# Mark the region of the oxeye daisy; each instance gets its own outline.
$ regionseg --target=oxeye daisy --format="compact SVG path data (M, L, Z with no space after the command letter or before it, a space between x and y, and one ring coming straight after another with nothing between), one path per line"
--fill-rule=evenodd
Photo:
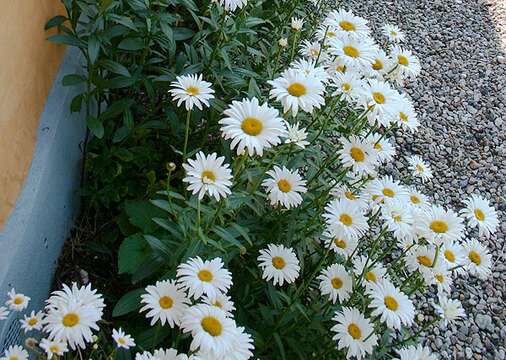
M64 284L62 291L55 291L46 302L46 315L44 319L44 331L49 334L49 339L65 341L73 351L78 347L82 349L86 348L86 343L92 342L93 338L93 330L99 330L97 322L101 320L105 306L102 295L96 293L96 290L92 290L90 285L78 288L75 282L71 288Z
M226 316L224 312L216 307L202 304L192 306L186 311L181 324L181 329L185 332L191 333L192 339L190 346L191 351L198 349L203 352L212 354L219 357L223 357L228 352L233 350L234 343L236 332L236 326L234 321Z
M268 244L267 249L260 250L260 254L257 259L259 262L259 266L263 272L262 278L268 281L273 280L273 284L282 286L285 282L291 284L298 278L300 269L299 262L295 253L292 248L288 248L282 245Z
M389 70L391 69L391 59L387 55L384 50L378 49L377 53L375 54L374 61L366 72L371 77L379 79L383 79L383 76L387 75Z
M351 171L359 176L371 174L375 174L375 169L378 164L378 157L371 143L366 139L362 139L353 134L349 139L343 137L340 140L343 146L341 150L339 150L341 162L342 165L347 168L351 168Z
M200 350L196 353L196 356L188 358L191 360L246 360L250 359L253 355L252 350L254 349L253 340L251 336L245 332L243 327L236 327L234 331L234 340L233 351L230 351L225 354L221 356L217 356L215 352L207 352Z
M303 200L301 194L306 192L307 188L305 187L306 181L302 179L297 170L291 171L285 167L281 168L274 166L274 168L266 173L270 177L262 182L262 186L266 188L268 192L268 197L270 201L271 205L275 205L280 204L288 209L295 207L301 204Z
M135 346L135 342L133 338L129 335L124 332L121 328L117 329L119 330L113 329L112 333L112 337L115 343L117 348L129 349L130 348Z
M492 257L487 248L475 239L466 241L462 244L466 268L470 274L478 277L484 280L491 275Z
M305 139L307 139L307 135L306 128L301 128L298 122L293 125L292 125L287 122L286 124L287 130L287 137L285 141L286 144L293 144L303 149L308 145L311 144Z
M425 283L438 286L437 287L438 294L450 293L451 287L453 280L451 276L451 272L448 271L448 264L440 258L430 272L426 272L422 274L424 277Z
M331 232L327 229L323 234L323 238L325 242L327 248L329 247L336 253L345 257L351 256L355 251L358 245L358 239L355 237L351 237L347 235L342 231L335 229L335 232Z
M358 95L361 91L363 85L363 81L353 72L348 72L344 73L336 73L332 80L331 87L335 89L332 95L335 96L340 96L349 103L353 103L357 100Z
M377 343L378 337L374 332L374 328L371 322L355 308L343 307L339 313L336 313L333 319L337 324L333 326L331 330L336 333L332 339L338 342L338 350L347 349L347 359L354 356L358 359L361 359L369 354L372 354L374 347Z
M393 122L403 130L407 130L414 134L420 124L419 123L415 109L413 104L403 93L399 99L396 107L393 114Z
M304 23L304 21L302 18L292 17L291 20L291 28L295 31L301 31L303 27Z
M416 236L413 225L414 221L412 210L409 205L405 202L397 200L386 200L381 209L381 216L387 229L392 232L394 237L398 240L405 240L403 239L411 240L415 238Z
M437 360L438 358L436 355L432 354L430 349L428 347L424 347L421 344L417 345L413 345L402 348L396 351L399 356L398 360Z
M135 360L159 360L153 356L154 355L147 351L142 352L144 353L136 353L135 358Z
M284 114L290 110L293 117L297 115L299 108L306 112L311 113L326 103L323 96L324 92L324 88L322 82L313 76L306 76L301 70L289 69L282 73L280 77L268 82L273 88L270 91L270 97L282 103Z
M179 355L177 350L172 348L166 349L161 348L153 351L153 360L187 360L189 359L187 355L182 353L180 354Z
M325 60L326 56L324 52L322 51L320 42L318 41L313 41L313 42L306 40L304 40L301 45L300 48L299 54L303 56L316 62L317 61L321 62ZM308 76L307 72L305 75Z
M373 264L373 260L369 259L369 261L367 256L357 256L359 257L354 257L352 261L353 265L353 271L357 277L363 277L366 282L366 287L374 283L377 283L387 279L387 274L386 270L381 263L377 262Z
M371 79L365 83L361 90L361 95L359 101L366 110L368 110L367 116L371 124L373 124L377 121L381 125L385 127L389 126L397 108L401 97L400 94L387 83L375 79Z
M474 194L464 201L466 207L459 212L468 220L468 223L471 228L478 227L479 231L479 237L484 236L488 239L491 234L495 233L499 223L496 210L492 207L486 199Z
M443 322L444 326L448 326L447 325L465 317L466 315L464 310L460 301L455 299L451 299L445 296L439 296L439 304L434 304L434 307L438 315L442 317Z
M189 296L198 299L203 295L214 296L218 293L226 293L232 284L232 278L230 273L224 266L222 259L217 257L211 260L202 260L199 256L189 259L184 263L180 264L177 269L177 276L178 280L188 292Z
M424 182L430 181L433 176L432 171L429 164L427 164L420 156L414 155L408 158L409 169L411 170L414 177L419 177Z
M0 358L0 360L28 360L28 352L20 346L18 345L11 345L5 350L4 355L4 356Z
M166 323L172 328L179 325L182 317L190 302L180 285L174 280L166 280L162 281L157 281L155 285L150 285L146 287L146 293L141 296L141 303L146 304L138 311L142 312L147 310L146 317L151 319L150 325L153 326L158 321L160 321L162 326Z
M49 360L53 359L53 357L57 358L62 356L69 350L65 341L57 340L42 339L39 344L40 348L44 350L46 354L47 360Z
M371 299L370 308L374 309L371 314L373 316L380 316L380 321L386 324L389 328L400 330L403 325L408 327L413 324L415 314L415 310L411 300L391 283L389 281L383 280L383 281L371 284L366 291Z
M232 178L231 171L228 164L224 164L225 157L218 157L216 153L210 155L206 155L202 152L196 153L196 160L190 159L183 166L186 172L186 176L183 180L183 182L189 183L188 189L193 195L198 194L199 200L203 199L204 195L208 195L215 198L217 201L228 196L231 192L230 187L232 184L231 180Z
M10 310L18 312L22 311L28 307L29 302L31 298L21 293L17 293L13 287L7 294L8 298L8 299L5 303L8 307Z
M338 199L342 199L348 201L352 203L356 206L359 207L365 211L367 210L368 206L367 200L364 197L361 191L353 190L345 184L338 183L330 190L330 194Z
M345 63L339 58L337 58L327 63L325 66L327 73L332 77L337 75L338 74L344 74L348 72ZM355 73L355 70L350 72ZM359 76L359 73L354 75Z
M385 137L378 133L373 133L366 138L371 142L376 153L378 159L380 163L385 163L389 162L393 160L395 155L395 148L392 144L389 139Z
M316 279L320 280L319 288L322 295L328 295L333 304L339 299L339 302L343 302L349 298L352 291L352 279L351 277L343 266L339 264L333 264L322 270L322 274Z
M413 207L419 209L427 209L429 206L429 204L427 196L422 193L416 189L417 188L411 186L407 188L407 194L409 198L409 204Z
M281 143L281 137L286 135L285 123L275 108L269 107L267 103L260 105L257 98L252 99L244 99L241 101L233 101L231 105L224 111L225 118L220 120L222 134L225 139L232 139L230 147L232 149L237 148L237 154L242 154L247 149L249 156L256 154L262 156L265 148L269 148L277 145Z
M229 11L233 12L237 9L241 9L242 8L246 5L248 0L219 0L220 5L227 11Z
M425 279L429 277L426 273L431 273L434 262L439 263L442 259L436 259L436 248L433 246L429 246L419 245L411 248L407 254L406 259L406 263L408 270L413 271L417 271L421 272Z
M387 200L396 200L402 203L407 203L407 199L408 193L407 188L400 184L400 182L387 175L378 179L372 180L367 186L365 190L369 197L369 198L373 205L380 204Z
M413 79L420 74L421 70L419 59L409 50L404 49L398 46L393 46L390 55L394 61L397 67L395 73L397 79L402 80L408 78Z
M440 250L442 257L446 263L448 268L454 270L457 274L461 274L465 273L465 269L461 266L465 265L465 257L461 243L451 241L443 244Z
M190 75L177 76L175 81L170 84L172 88L169 91L175 101L177 101L177 106L179 106L184 102L186 110L192 110L195 105L199 110L203 110L203 106L209 107L209 100L214 99L214 91L211 87L211 83L204 81L201 74L199 75L194 74Z
M325 42L324 44L325 48L328 44L328 41L333 38L337 38L337 30L332 26L323 24L318 27L318 28L316 32L316 39L321 43L325 38Z
M0 306L0 320L3 320L7 318L9 314L9 310L4 306Z
M20 320L21 324L21 327L24 331L26 333L32 330L40 330L42 327L42 322L44 314L42 311L40 311L36 313L32 311L29 316L25 315L24 314L24 319Z
M354 15L352 12L342 9L331 11L323 24L328 25L335 31L335 38L348 38L361 39L366 38L369 34L370 30L365 19Z
M451 209L447 210L440 206L434 205L429 210L422 212L420 217L417 221L418 230L425 239L437 245L450 241L457 241L464 235L464 226L460 217Z
M363 213L364 210L345 200L341 199L339 200L331 200L325 207L325 212L323 216L327 224L327 229L331 232L341 231L346 236L350 238L357 238L363 235L368 230L369 226L367 222L367 219Z
M324 67L317 65L315 60L298 59L292 63L290 67L295 70L297 70L301 72L307 76L312 77L324 83L328 81L329 76Z
M375 56L378 50L377 46L370 39L366 38L359 41L358 40L342 38L337 38L329 40L329 50L330 54L339 57L347 67L354 68L358 68L364 70L368 70L375 61Z
M387 38L389 42L398 43L404 41L405 35L398 26L391 24L385 24L382 29L382 31L385 37L387 37Z
M223 311L224 311L227 316L232 316L232 313L235 309L234 304L230 297L225 294L219 293L217 293L213 296L204 296L203 301L203 303L208 304L208 305L217 307Z

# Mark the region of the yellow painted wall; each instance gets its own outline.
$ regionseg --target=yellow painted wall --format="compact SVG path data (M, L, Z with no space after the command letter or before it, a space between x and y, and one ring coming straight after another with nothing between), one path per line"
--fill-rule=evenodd
M49 43L46 39L49 34L44 31L44 25L46 21L64 10L59 0L0 0L0 228L2 227L14 204L30 167L35 144L39 117L61 60L64 50L63 46Z

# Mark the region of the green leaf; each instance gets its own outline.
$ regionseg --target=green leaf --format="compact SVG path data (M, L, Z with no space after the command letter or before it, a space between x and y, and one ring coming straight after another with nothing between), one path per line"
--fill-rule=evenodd
M158 218L162 218L167 215L164 211L158 208L147 201L127 201L125 205L125 210L128 216L131 223L141 229L146 233L156 230L157 226L152 219L156 217Z
M252 17L248 17L245 22L245 25L248 27L253 27L257 25L265 23L265 20L264 20L260 18Z
M98 63L106 69L114 73L125 76L126 77L131 77L131 75L127 68L121 64L114 61L108 59L104 59Z
M281 355L281 359L286 360L286 356L284 346L282 341L278 333L276 331L273 335L275 341L279 349Z
M112 21L118 24L120 24L132 30L136 31L138 30L137 28L131 19L125 16L121 16L116 14L110 14L109 17Z
M104 128L102 122L98 119L93 116L89 115L87 119L87 125L92 134L98 138L102 138L104 134Z
M169 258L172 257L173 253L172 254L171 250L168 245L161 240L153 236L149 235L144 235L145 240L148 242L152 249L157 251Z
M135 336L135 341L137 346L142 349L149 349L154 348L159 345L162 341L170 335L171 331L170 327L167 326L163 327L158 323L156 326L148 328L148 329Z
M122 126L116 130L112 140L113 143L117 143L122 141L123 140L130 134L130 130L128 127Z
M133 160L134 159L134 155L128 150L124 148L118 148L114 151L114 155L119 158L123 161L128 162Z
M144 48L144 41L140 38L125 38L119 43L118 48L125 50L134 51L140 50Z
M70 75L65 75L62 81L63 86L71 86L85 82L86 82L86 78L84 76L76 74L68 74Z
M197 6L193 0L178 0L177 2L184 6L185 7L190 10L197 11L199 10Z
M131 130L132 129L134 128L134 122L132 113L130 110L126 110L123 114L123 122L126 127Z
M140 296L145 292L144 288L140 289L132 290L121 297L119 301L116 304L112 312L112 317L118 317L127 314L136 310L141 307L140 299L141 300Z
M65 22L68 19L64 16L59 15L55 16L46 22L44 29L47 30L53 27L58 26Z
M118 271L120 274L125 273L133 274L145 260L149 255L151 251L149 246L143 237L139 234L135 234L124 239L119 249L118 254Z
M100 42L97 37L91 35L88 41L88 55L91 63L94 64L96 60L98 57L100 49Z
M181 41L189 39L193 36L194 32L190 29L181 27L175 27L177 28L173 28L173 32L174 40L177 41Z
M213 232L221 238L227 242L235 246L239 247L241 253L245 253L246 251L245 247L227 230L221 227L217 226L213 227Z
M70 107L72 113L73 112L80 112L82 105L83 98L83 94L79 94L72 99Z
M73 46L80 47L81 45L80 41L75 37L67 34L56 34L48 37L48 40L52 42L65 44L68 45Z
M100 118L104 120L106 119L113 118L120 114L124 111L128 109L134 104L134 100L130 98L125 98L118 100L111 104L100 116Z

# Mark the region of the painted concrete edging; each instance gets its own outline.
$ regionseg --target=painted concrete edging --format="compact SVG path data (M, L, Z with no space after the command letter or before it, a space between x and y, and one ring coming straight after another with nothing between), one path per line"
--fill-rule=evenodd
M12 287L32 298L26 312L42 310L50 288L56 264L63 243L68 236L79 206L79 199L76 192L80 181L81 148L86 129L84 112L70 114L70 104L73 97L81 92L77 87L62 87L62 77L71 73L82 73L82 58L79 50L70 47L66 52L46 101L40 120L32 163L20 194L0 236L0 306L5 301L7 293ZM22 339L19 321L20 315L12 312L8 319L0 321L0 355L10 345L19 344Z

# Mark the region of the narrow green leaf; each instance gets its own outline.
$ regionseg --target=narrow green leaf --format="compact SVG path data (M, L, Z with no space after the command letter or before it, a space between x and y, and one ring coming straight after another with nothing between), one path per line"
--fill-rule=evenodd
M126 77L131 77L131 75L127 68L121 64L114 61L108 59L104 59L98 63L106 69L114 73L125 76Z
M81 83L86 82L86 78L84 76L76 74L68 74L70 75L65 75L62 81L63 86L72 86Z
M53 27L58 26L65 22L67 19L66 17L61 15L56 15L58 16L55 16L46 22L45 26L45 30L47 30Z
M98 119L93 116L89 115L87 119L87 125L92 134L98 138L102 138L104 134L104 128L102 122Z
M144 48L144 41L140 38L125 38L119 43L118 48L125 50L134 51L140 50Z
M116 304L112 312L112 317L118 317L127 314L136 310L141 307L140 299L141 300L140 296L145 292L144 288L132 290L121 297Z

